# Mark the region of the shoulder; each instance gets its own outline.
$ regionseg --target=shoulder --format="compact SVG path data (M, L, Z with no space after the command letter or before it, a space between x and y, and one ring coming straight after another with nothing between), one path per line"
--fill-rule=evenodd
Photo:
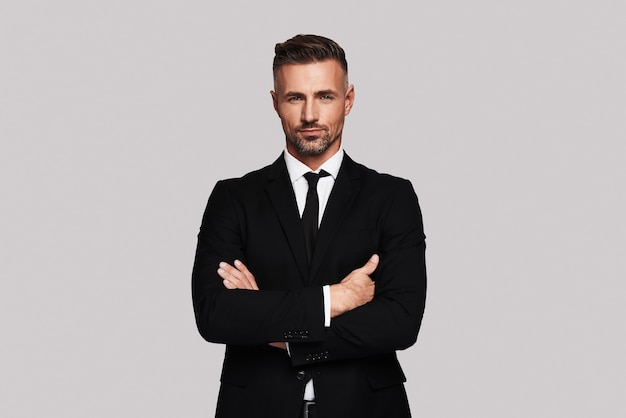
M381 173L360 163L356 162L346 155L342 169L345 169L345 174L353 179L359 179L364 186L388 191L393 193L399 189L413 189L411 182L407 179L386 173Z
M240 177L230 178L218 181L216 187L225 187L233 189L246 189L250 188L255 189L259 188L266 183L282 176L286 171L286 169L282 155L278 159L271 164L259 169L247 173Z

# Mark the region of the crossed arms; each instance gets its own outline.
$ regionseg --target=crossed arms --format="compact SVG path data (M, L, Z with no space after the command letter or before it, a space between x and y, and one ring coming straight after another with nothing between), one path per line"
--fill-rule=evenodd
M258 258L246 261L243 250L249 243L240 241L242 236L250 236L250 225L241 226L241 220L251 215L245 211L251 205L236 195L237 191L223 183L217 185L208 204L201 230L194 269L194 306L198 328L207 341L237 345L258 346L285 341L290 343L291 360L294 365L308 362L306 353L329 353L329 358L316 358L312 361L326 361L331 359L356 358L388 353L414 344L420 325L424 307L426 284L424 261L424 238L417 199L409 182L393 183L394 188L379 200L385 200L384 217L378 222L381 226L375 237L376 252L380 257L374 256L362 266L341 277L329 280L332 322L330 327L324 327L324 305L321 286L317 286L282 290L278 287L269 290L263 279L272 275L280 279L280 272L272 273L273 260ZM346 253L334 251L325 263L330 271L339 271L335 266L340 264ZM264 255L278 253L289 249L273 248L269 252L259 251ZM231 265L223 260L244 260ZM355 247L363 246L361 242L354 242ZM255 221L254 228L262 228ZM252 266L253 274L245 266ZM337 243L340 249L345 242ZM376 278L375 286L370 277ZM248 228L243 235L242 228Z
M372 300L374 296L374 283L369 276L375 271L379 261L378 255L374 254L362 267L354 270L339 283L330 286L330 300L331 304L330 315L333 318L360 306ZM260 290L253 275L241 261L235 260L233 266L225 262L220 263L217 272L223 280L224 286L228 289L237 289Z

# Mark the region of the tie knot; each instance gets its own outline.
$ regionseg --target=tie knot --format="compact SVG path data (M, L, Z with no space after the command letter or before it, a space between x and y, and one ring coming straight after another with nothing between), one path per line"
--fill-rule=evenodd
M330 175L329 173L323 170L322 169L318 175L318 173L310 172L305 173L304 176L307 181L309 185L309 187L316 187L318 182L321 177L325 177Z

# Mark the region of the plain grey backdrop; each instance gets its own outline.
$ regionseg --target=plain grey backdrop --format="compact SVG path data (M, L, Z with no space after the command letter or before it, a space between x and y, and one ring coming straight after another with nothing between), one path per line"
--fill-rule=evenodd
M274 161L284 147L284 137L270 101L272 46L300 32L331 36L346 49L357 103L345 124L344 147L353 158L375 169L411 179L419 196L425 220L429 290L426 313L417 345L400 354L408 379L407 388L414 417L626 417L625 303L626 287L626 167L626 5L622 0L524 1L258 1L25 0L0 3L0 241L0 416L5 417L213 417L224 347L205 343L195 329L190 294L190 277L198 229L207 197L218 179L240 175Z

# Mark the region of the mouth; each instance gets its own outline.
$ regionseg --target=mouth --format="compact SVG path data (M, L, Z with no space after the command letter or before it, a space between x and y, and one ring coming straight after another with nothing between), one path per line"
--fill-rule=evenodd
M300 133L306 136L314 136L322 134L324 131L324 129L319 127L315 127L313 128L309 128L299 129Z

